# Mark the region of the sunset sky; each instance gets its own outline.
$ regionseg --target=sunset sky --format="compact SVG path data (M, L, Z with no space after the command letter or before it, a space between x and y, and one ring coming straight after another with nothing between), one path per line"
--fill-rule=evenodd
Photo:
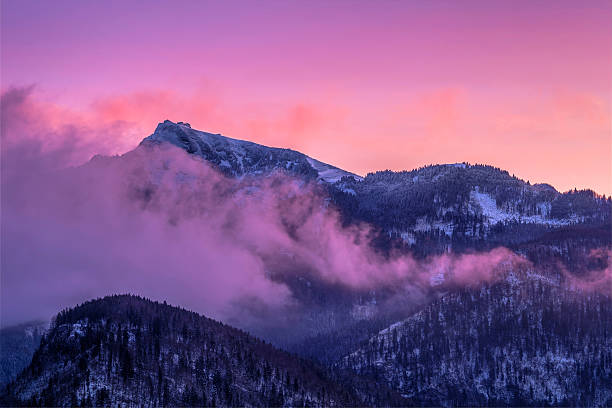
M190 122L192 127L273 146L292 148L358 174L384 169L403 170L433 163L471 162L495 165L533 183L547 182L562 190L587 187L606 195L612 194L612 131L611 127L612 69L612 1L309 1L297 2L103 1L57 1L1 0L1 59L2 89L32 86L32 106L55 127L75 125L96 129L114 129L105 133L105 154L122 153L133 148L164 119Z

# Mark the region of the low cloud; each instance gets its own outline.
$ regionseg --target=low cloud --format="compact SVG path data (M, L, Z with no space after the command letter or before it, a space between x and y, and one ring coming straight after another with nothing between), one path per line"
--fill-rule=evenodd
M570 273L563 265L559 265L559 268L567 282L569 286L573 287L579 290L587 292L599 292L608 295L612 294L612 249L608 248L597 248L590 251L586 259L585 271L580 276Z

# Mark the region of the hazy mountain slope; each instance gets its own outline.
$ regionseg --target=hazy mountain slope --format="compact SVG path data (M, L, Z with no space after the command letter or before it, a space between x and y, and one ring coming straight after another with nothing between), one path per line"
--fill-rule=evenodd
M426 405L539 405L610 406L612 399L612 298L595 292L583 292L566 289L553 279L527 271L526 275L510 274L505 282L448 294L406 320L392 325L372 338L363 346L343 359L338 365L375 379ZM611 291L609 284L604 290Z
M29 367L8 388L4 400L5 404L43 405L47 406L102 405L173 406L196 405L239 406L334 406L338 405L353 406L376 402L376 395L362 395L363 399L355 393L333 381L324 371L311 363L279 350L241 331L185 310L132 296L114 296L88 302L58 315L48 335L44 338Z
M35 321L11 327L4 328L0 330L0 390L12 380L30 363L32 356L39 345L41 339L48 327L48 323L39 321Z

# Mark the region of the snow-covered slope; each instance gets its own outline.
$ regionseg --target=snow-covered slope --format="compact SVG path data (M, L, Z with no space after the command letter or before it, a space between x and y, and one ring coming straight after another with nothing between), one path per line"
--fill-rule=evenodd
M381 331L358 349L341 360L338 365L378 379L409 398L413 398L418 405L434 406L609 406L612 401L612 341L609 335L612 325L612 303L610 297L564 289L561 285L533 277L519 279L510 274L505 282L447 294L406 320L396 323Z
M540 224L552 226L562 226L580 222L579 217L570 217L559 219L546 217L550 213L551 203L543 201L536 204L537 212L534 214L525 214L515 211L498 207L494 198L490 194L479 192L477 189L470 192L470 203L473 207L472 208L475 212L479 212L483 217L487 225L494 225L498 223L519 222L534 224Z
M335 199L345 208L349 208L353 217L379 226L391 236L395 236L412 246L438 241L440 248L456 247L458 240L463 246L475 241L488 242L504 245L510 241L531 240L553 229L588 225L592 226L610 225L611 201L588 190L560 193L550 186L543 184L532 185L528 182L512 176L506 171L491 166L462 164L432 165L410 171L395 172L387 170L368 174L363 180L347 179L337 185L345 194Z
M307 157L308 162L318 173L319 179L329 183L335 183L339 181L344 177L351 177L358 181L362 181L362 177L357 176L353 174L343 170L311 158Z
M247 141L235 139L216 134L195 130L187 123L182 122L174 123L167 120L158 125L154 133L143 140L142 144L158 143L167 142L184 149L190 153L201 157L215 165L226 174L237 177L262 174L277 170L286 171L292 174L320 180L329 183L334 183L338 181L344 176L352 177L359 181L361 177L309 157L299 152L288 149L268 147Z

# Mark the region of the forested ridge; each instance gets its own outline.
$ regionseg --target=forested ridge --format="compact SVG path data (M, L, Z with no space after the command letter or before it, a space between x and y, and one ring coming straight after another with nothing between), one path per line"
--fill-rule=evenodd
M612 402L612 300L608 294L568 289L549 277L531 273L530 277L511 274L506 281L445 295L405 321L396 323L373 337L363 346L340 361L339 366L348 367L363 375L371 376L425 405L510 406L536 405L541 406L610 406Z
M242 331L185 310L133 296L121 295L91 301L58 314L27 369L5 390L4 405L51 406L106 406L110 405L165 406L352 406L376 402L377 395L359 395L334 381L326 371L312 363L283 351Z

